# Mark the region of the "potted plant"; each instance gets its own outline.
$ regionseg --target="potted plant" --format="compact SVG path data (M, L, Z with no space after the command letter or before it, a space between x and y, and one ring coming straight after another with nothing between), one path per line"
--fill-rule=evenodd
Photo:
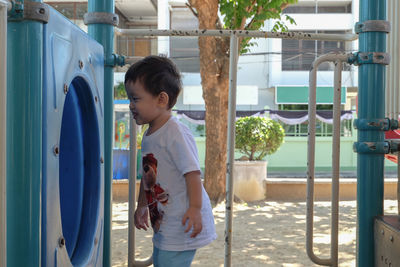
M265 181L267 173L267 163L265 157L276 152L283 142L284 135L284 129L279 123L269 118L261 117L241 117L236 122L236 130L235 145L236 151L244 155L234 162L233 170L234 184L234 192L235 196L245 201L253 201L260 200L265 198Z

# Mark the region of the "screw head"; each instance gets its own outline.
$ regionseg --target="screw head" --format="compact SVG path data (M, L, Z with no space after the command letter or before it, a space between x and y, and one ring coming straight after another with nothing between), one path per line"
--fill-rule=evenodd
M61 248L65 246L65 240L62 236L61 238L60 236L59 240L58 244L59 242L59 247Z
M98 97L96 95L95 97L95 101L97 104L98 100Z
M67 94L69 90L68 85L66 84L64 84L63 88L64 94Z
M40 14L44 14L45 13L45 9L44 8L40 8L39 11Z
M392 236L390 236L389 239L392 243L394 241L394 237Z
M83 69L84 64L83 63L80 59L79 62L79 68L82 69Z
M54 155L57 156L59 155L59 148L56 144L56 146L54 146L53 151Z

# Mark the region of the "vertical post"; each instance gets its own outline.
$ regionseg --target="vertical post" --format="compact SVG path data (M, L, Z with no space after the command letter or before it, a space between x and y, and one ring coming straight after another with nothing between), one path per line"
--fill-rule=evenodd
M341 78L343 66L343 62L339 59L335 62L334 81L334 94L333 117L333 121L332 164L332 186L331 190L332 194L331 221L331 266L338 266L338 235L339 213L339 186L340 164L340 132L341 110L341 94L342 78Z
M356 263L360 267L370 267L374 266L374 237L373 220L374 216L383 215L383 193L384 171L384 155L379 153L358 153L357 166L357 251ZM362 64L359 66L358 117L361 120L384 119L385 73L385 66L380 64ZM360 0L360 15L359 20L361 23L368 20L385 20L386 16L386 0ZM382 32L361 32L359 35L359 48L360 52L385 52L386 46L386 33ZM371 142L381 144L384 142L384 132L380 130L368 130L358 129L358 143Z
M7 31L7 140L7 267L28 266L41 266L40 256L41 252L41 200L42 160L42 90L43 84L42 80L43 74L43 22L28 20L19 20L17 21L9 21ZM35 0L30 2L43 2L40 0Z
M137 128L136 123L131 112L130 112L130 152L129 163L130 161L129 168L129 192L128 215L128 266L131 267L135 261L135 236L134 215L136 199L136 182L137 172L136 168L137 162L137 144L136 140L137 132Z
M237 80L238 47L238 39L235 34L231 34L230 41L230 57L229 80L229 96L228 119L228 153L226 185L226 206L225 213L226 211L225 220L225 257L224 266L229 267L233 264L231 263L232 241L232 227L233 205L233 170L235 146L235 133L236 111L236 102Z
M397 177L398 175L397 184L397 197L398 211L398 215L400 215L400 159L399 161L400 157L400 150L397 155L397 161L398 159L397 166Z
M112 207L112 155L113 125L113 74L114 76L113 66L105 65L104 70L104 143L105 172L104 211L104 231L103 254L103 266L111 266L111 229ZM113 52L114 26L110 24L100 23L88 24L88 34L104 46L104 58L107 59L111 58ZM114 0L89 0L88 5L88 13L97 12L114 13Z
M6 67L7 61L7 1L0 0L0 36L5 36L0 41L0 266L6 266L6 203L6 157L7 159L6 150L6 95L7 86L6 79L7 71Z

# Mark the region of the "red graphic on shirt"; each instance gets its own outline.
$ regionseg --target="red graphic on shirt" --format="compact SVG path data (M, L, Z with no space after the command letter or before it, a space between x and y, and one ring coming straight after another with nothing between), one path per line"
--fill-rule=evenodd
M162 187L156 182L157 172L157 160L154 155L150 153L143 157L143 183L145 191L149 209L151 225L156 233L159 230L163 215L163 212L158 210L158 202L162 204L162 205L166 205L168 201L168 195Z

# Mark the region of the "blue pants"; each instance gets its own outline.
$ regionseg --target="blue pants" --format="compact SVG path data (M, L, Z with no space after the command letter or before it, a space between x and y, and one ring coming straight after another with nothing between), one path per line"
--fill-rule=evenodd
M153 255L153 263L154 267L190 267L196 252L196 250L178 251L171 251L161 250L155 247L154 246Z

